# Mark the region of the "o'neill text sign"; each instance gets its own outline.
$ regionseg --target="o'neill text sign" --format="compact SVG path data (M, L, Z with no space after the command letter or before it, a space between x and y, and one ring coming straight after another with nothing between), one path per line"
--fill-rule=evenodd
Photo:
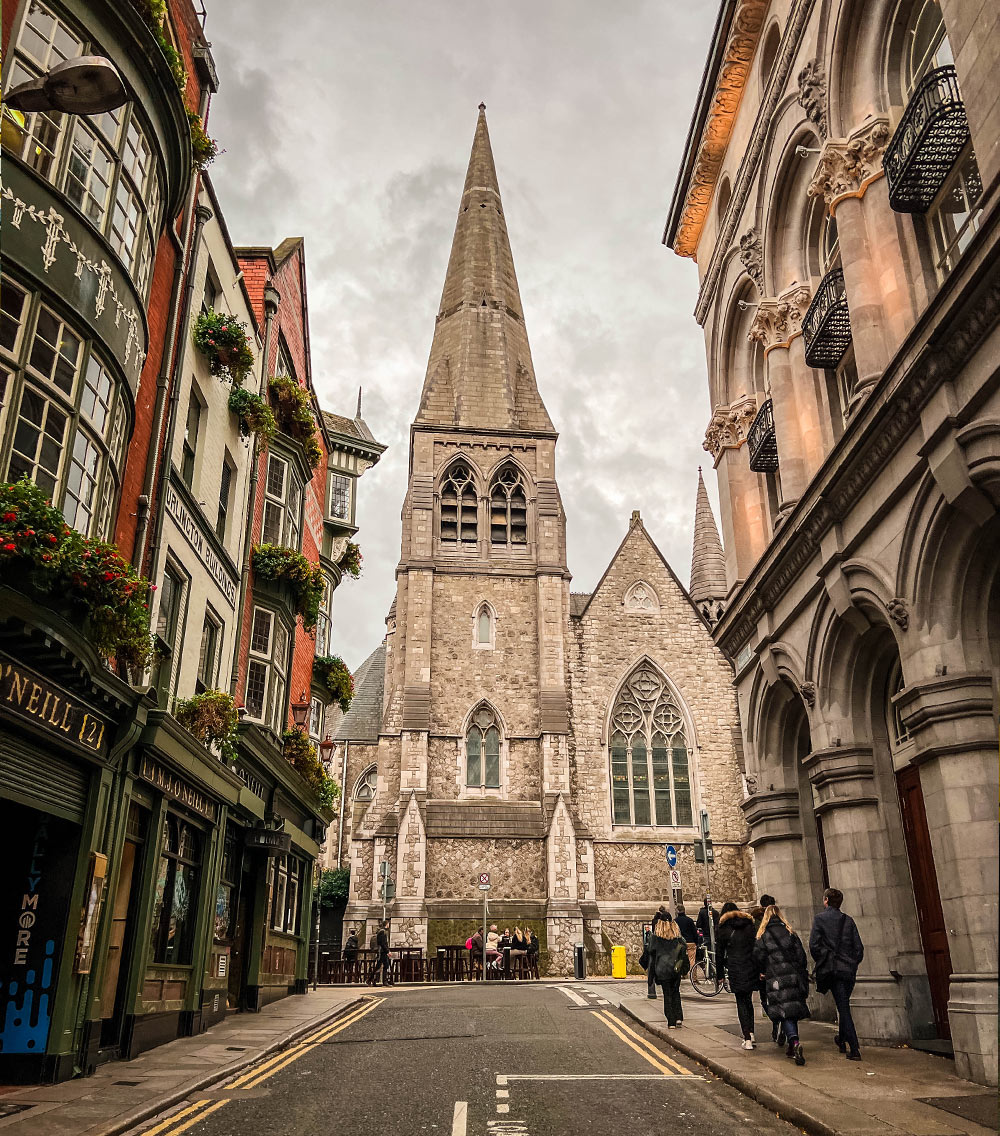
M203 816L214 821L216 817L216 803L205 794L148 756L143 756L141 767L139 771L141 777L152 784L166 796L182 804Z
M101 755L107 752L107 722L70 698L66 693L31 670L0 656L0 707L32 723L58 738L75 743Z

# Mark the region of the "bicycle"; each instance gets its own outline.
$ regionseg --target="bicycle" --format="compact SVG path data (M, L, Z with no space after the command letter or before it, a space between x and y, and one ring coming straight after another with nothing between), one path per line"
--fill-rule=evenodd
M694 964L689 971L689 978L692 986L698 994L704 997L714 997L724 990L731 994L727 973L722 973L721 979L715 963L715 952L706 946L701 948Z

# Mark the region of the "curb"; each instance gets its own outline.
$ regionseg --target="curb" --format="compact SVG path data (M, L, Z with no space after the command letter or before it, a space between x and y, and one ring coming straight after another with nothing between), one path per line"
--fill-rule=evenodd
M228 1065L169 1093L153 1102L148 1103L122 1119L112 1122L109 1126L98 1129L88 1129L85 1136L119 1136L137 1125L186 1100L191 1096L209 1088L241 1072L285 1048L295 1041L324 1024L346 1014L368 999L364 997L358 997L293 1029L253 1055L236 1059Z
M631 1010L620 1004L620 1011L657 1039L665 1042L706 1068L720 1079L780 1117L814 1136L840 1136L839 1130L818 1117L787 1101L777 1093L733 1070L724 1064L700 1053L695 1047L680 1040L674 1035L665 1036L645 1022Z

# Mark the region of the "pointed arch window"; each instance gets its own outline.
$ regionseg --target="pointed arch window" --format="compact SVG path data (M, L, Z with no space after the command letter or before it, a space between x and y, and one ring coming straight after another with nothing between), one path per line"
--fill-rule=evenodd
M478 504L474 480L469 466L463 463L457 463L452 468L442 486L441 497L440 532L442 541L456 543L475 543L478 539Z
M493 610L486 601L479 605L474 616L473 639L473 646L478 649L492 649L495 642L495 619Z
M466 735L466 787L471 788L499 789L500 785L500 729L495 713L486 705L475 710Z
M649 665L643 664L634 671L621 689L612 711L610 744L613 824L642 826L691 826L693 814L688 750L682 714L664 679Z
M374 799L377 785L377 768L374 764L360 776L356 784L354 795L354 799L359 802L367 803Z
M523 545L527 544L527 501L522 476L514 465L505 465L494 478L490 494L490 514L491 540L492 544Z

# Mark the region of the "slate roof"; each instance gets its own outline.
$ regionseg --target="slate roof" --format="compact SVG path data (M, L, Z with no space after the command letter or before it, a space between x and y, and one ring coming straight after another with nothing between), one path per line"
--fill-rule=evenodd
M428 838L436 836L474 835L482 837L527 838L541 839L546 835L545 817L541 804L515 804L504 802L487 802L429 801L426 806L425 831Z
M384 446L377 442L363 419L359 418L352 419L323 410L324 422L331 431L371 444L384 450Z
M386 647L384 641L358 668L355 674L355 694L348 711L341 720L334 735L334 741L377 742L382 723Z

